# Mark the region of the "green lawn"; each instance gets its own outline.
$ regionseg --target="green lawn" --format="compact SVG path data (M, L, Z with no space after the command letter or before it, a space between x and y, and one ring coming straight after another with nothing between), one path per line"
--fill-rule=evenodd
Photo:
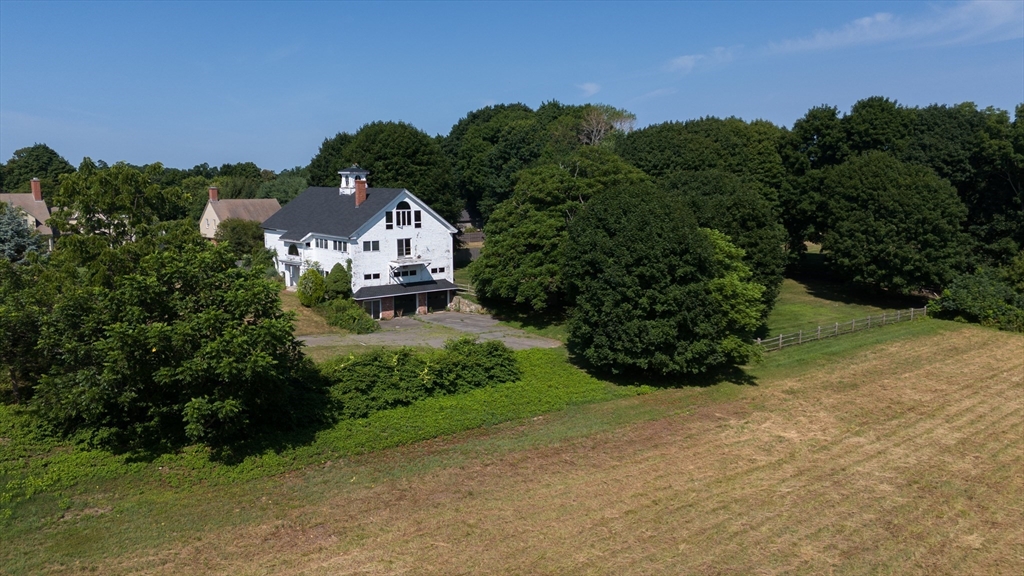
M786 278L783 284L776 305L768 319L768 328L762 337L813 329L818 327L879 314L886 311L924 306L924 300L915 298L896 296L858 294L845 290L843 286L812 280L797 280Z
M354 487L419 474L427 469L465 465L484 455L507 453L620 428L635 422L658 419L702 405L757 393L758 387L749 384L799 375L839 361L866 348L950 331L979 329L935 320L886 327L766 354L763 362L720 377L677 382L672 403L634 402L628 398L652 392L641 380L612 382L593 377L569 364L564 348L516 352L525 373L522 381L459 395L434 398L359 420L344 421L331 428L277 439L263 446L250 446L231 463L216 459L206 449L192 448L162 456L120 455L46 438L26 425L28 417L9 406L0 406L0 542L0 573L40 573L49 565L67 567L80 560L84 569L101 558L189 541L189 534L222 526L237 526L266 516L282 490L296 501L316 502L320 468L334 467L330 478L347 477ZM866 316L888 308L889 301L846 297L824 286L787 280L769 324L777 331ZM564 339L564 325L509 321L510 325L553 338ZM541 419L544 426L523 426Z
M933 320L870 331L767 355L763 363L746 368L739 378L723 377L716 383L670 390L671 402L631 401L629 397L653 391L649 388L621 387L592 377L567 364L564 349L518 351L526 376L520 382L448 397L432 398L405 408L378 413L367 419L345 422L307 438L300 437L254 454L233 465L214 461L206 450L193 449L152 459L138 459L46 440L20 426L21 418L8 407L0 407L0 537L0 573L42 573L50 566L79 566L84 570L115 557L188 544L193 534L265 521L288 511L274 507L278 500L309 505L319 501L322 482L329 482L335 492L341 479L355 490L390 480L414 477L432 469L474 465L479 459L562 442L691 411L697 407L758 394L758 382L800 375L877 345L944 332L977 328Z

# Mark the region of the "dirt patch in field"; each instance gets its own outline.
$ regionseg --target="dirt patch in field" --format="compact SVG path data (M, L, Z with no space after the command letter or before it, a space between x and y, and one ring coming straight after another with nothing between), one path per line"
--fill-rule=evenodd
M203 535L197 543L143 557L126 558L100 572L291 574L664 574L915 573L1019 574L1024 564L1024 338L974 329L876 347L798 378L766 382L739 401L700 407L678 417L632 425L611 433L570 440L551 447L527 450L359 489L338 490L315 505L290 504L260 524ZM671 402L675 392L669 391L630 401Z

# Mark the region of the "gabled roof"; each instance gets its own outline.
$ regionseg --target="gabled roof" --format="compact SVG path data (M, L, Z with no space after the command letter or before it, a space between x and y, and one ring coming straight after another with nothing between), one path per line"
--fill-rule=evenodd
M0 193L0 203L11 205L22 210L34 218L37 223L35 227L37 232L44 235L52 235L52 229L45 224L50 216L50 210L45 201L35 201L32 193Z
M287 231L281 239L297 241L312 233L341 237L352 237L356 231L402 193L405 189L393 188L368 188L365 202L355 207L355 194L339 194L339 187L310 187L275 214L263 222L263 229Z
M221 221L231 218L253 221L262 223L279 211L281 207L276 199L228 199L208 202L217 216Z

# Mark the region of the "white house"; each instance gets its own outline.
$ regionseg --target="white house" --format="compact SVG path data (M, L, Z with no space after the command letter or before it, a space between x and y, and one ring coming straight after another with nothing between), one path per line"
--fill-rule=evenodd
M289 286L296 285L301 274L316 262L326 274L336 264L344 265L351 260L353 297L375 318L382 319L446 308L456 291L453 281L453 235L457 230L407 189L367 187L366 170L353 166L340 172L341 180L339 187L310 187L263 223L266 248L276 252L276 265Z

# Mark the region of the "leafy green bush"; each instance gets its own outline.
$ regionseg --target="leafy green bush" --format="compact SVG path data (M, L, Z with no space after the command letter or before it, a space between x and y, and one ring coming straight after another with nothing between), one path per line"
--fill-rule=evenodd
M963 275L954 280L943 292L939 299L929 304L929 310L934 316L979 323L986 326L997 327L1004 330L1020 332L1024 331L1024 295L1015 289L1008 276L1002 271L989 268L981 268L973 274Z
M345 299L351 298L352 294L351 259L348 259L345 266L338 263L333 266L325 281L325 299L332 300L339 298Z
M448 341L443 350L420 354L409 348L394 350L379 349L364 354L331 360L321 364L321 372L332 384L330 391L337 415L342 418L361 418L382 410L408 405L415 401L432 396L456 393L517 380L522 375L513 353L502 343L497 341L478 343L467 337Z
M328 324L356 334L366 334L374 332L380 329L380 325L367 314L361 305L349 298L337 298L329 301L317 307L316 311L324 317Z
M312 267L305 272L300 277L297 288L297 295L301 304L306 307L312 307L320 303L324 300L326 289L325 281L321 271L318 268Z

